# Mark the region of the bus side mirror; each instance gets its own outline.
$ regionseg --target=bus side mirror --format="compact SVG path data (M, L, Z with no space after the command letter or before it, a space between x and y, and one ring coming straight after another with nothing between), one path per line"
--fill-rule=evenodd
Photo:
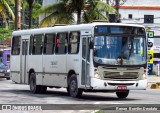
M89 48L92 49L94 48L94 43L91 41L90 40Z

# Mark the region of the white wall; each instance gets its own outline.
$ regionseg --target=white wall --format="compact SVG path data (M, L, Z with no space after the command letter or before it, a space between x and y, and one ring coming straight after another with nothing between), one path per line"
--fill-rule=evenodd
M126 5L136 6L140 5L141 7L141 5L146 6L158 6L160 4L160 0L125 0L127 1L123 4ZM112 0L112 1L113 1L114 0Z

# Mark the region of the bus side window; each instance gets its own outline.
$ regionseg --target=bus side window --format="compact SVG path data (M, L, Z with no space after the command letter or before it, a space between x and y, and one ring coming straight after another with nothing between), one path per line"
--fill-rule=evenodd
M43 53L46 54L53 54L54 53L55 39L55 34L47 34L45 35L44 44L44 49Z
M29 51L30 56L31 55L33 48L33 35L31 35L30 38L30 42Z
M80 36L80 32L71 32L69 36L69 45L68 49L69 47L68 51L69 49L69 54L75 54L79 52L79 46Z
M58 54L66 54L67 53L68 39L68 33L58 33L56 39L56 44L55 53Z
M12 53L11 51L12 55L19 55L20 53L21 39L21 37L19 36L15 36L17 37L13 37L12 44Z
M42 54L43 44L42 39L43 41L43 35L34 35L33 43L33 47L32 54L38 55Z

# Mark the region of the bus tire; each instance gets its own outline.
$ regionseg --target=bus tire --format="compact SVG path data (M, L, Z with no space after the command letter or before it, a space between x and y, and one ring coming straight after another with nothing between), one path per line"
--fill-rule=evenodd
M33 93L40 93L41 90L41 86L37 85L36 84L36 77L35 73L31 73L30 77L29 81L30 79L30 91Z
M129 93L129 89L128 91L118 92L116 92L117 97L120 98L126 98L128 95Z
M69 93L71 97L76 97L77 98L82 96L83 91L82 90L78 88L78 84L76 75L74 74L70 77L69 82Z
M8 80L10 80L10 78L5 78Z

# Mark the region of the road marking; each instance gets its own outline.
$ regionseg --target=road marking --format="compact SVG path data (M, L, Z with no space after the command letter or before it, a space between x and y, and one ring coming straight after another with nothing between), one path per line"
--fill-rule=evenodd
M102 104L99 102L95 102L92 104Z
M95 113L101 110L95 110L90 113Z
M106 103L102 102L104 103L100 102L95 102L92 104L123 104L125 103L115 102L108 102Z

